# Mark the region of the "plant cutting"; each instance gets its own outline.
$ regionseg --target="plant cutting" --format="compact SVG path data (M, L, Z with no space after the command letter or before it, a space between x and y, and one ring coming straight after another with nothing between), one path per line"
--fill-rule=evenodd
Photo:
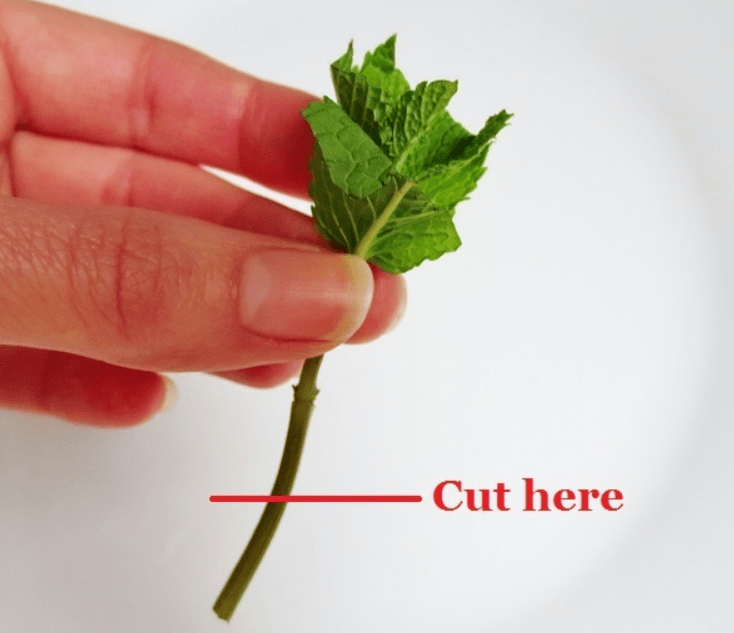
M336 249L359 256L390 273L403 273L428 260L434 260L447 252L455 251L461 243L453 222L456 205L468 197L485 171L484 164L490 145L512 116L504 110L490 117L480 131L473 135L447 113L447 105L457 90L457 81L423 81L413 89L395 63L395 35L367 54L361 66L354 64L352 43L344 55L330 66L337 101L328 98L308 105L302 114L312 129L316 141L310 167L312 174L309 190L313 203L312 212L317 230ZM306 360L295 391L284 451L271 496L289 495L296 476L316 395L316 380L323 356ZM258 568L283 514L286 502L268 502L252 537L214 605L215 614L228 621Z

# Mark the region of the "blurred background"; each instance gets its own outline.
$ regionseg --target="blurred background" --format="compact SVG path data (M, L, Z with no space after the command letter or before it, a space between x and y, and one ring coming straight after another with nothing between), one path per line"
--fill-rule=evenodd
M242 632L617 633L733 630L734 424L734 295L734 185L733 5L720 1L602 0L405 2L268 1L68 0L54 3L183 42L248 73L319 94L331 94L329 66L353 39L358 56L398 32L397 62L413 85L424 79L459 79L459 90L449 110L472 131L503 107L516 115L490 151L487 177L456 213L462 249L408 274L410 303L402 326L375 344L338 348L323 361L320 393L295 493L423 494L425 503L410 506L292 505L229 630ZM141 427L120 432L83 428L36 416L0 411L0 624L7 631L199 632L225 630L210 608L257 522L260 506L209 504L209 494L267 494L276 471L286 430L291 388L257 392L201 375L178 375L180 397L174 409ZM522 513L523 477L547 488L617 488L625 494L625 507L619 512ZM509 513L440 512L429 502L434 485L446 479L461 479L467 487L484 488L503 482L512 490ZM305 212L308 203L273 196ZM271 196L252 182L232 180Z

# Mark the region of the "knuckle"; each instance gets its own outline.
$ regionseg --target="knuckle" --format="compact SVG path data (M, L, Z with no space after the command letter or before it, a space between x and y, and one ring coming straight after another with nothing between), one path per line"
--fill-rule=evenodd
M131 82L127 109L129 113L128 136L133 147L144 147L147 143L154 124L156 109L156 84L154 80L156 63L161 42L157 38L150 36L145 36L138 50L135 63L135 81Z

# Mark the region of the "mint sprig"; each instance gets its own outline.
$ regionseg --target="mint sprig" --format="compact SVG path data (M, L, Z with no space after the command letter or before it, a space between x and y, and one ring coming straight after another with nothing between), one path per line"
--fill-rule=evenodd
M404 273L428 259L433 261L447 252L455 251L461 243L453 222L456 205L468 197L485 171L484 165L490 145L512 116L504 110L492 116L475 136L453 119L446 109L459 84L454 81L441 80L419 83L413 90L395 63L395 35L367 55L360 67L354 64L352 43L344 54L330 66L337 102L325 96L323 101L310 104L302 113L314 132L315 145L310 167L313 176L309 187L316 229L334 248L358 255L390 273ZM271 496L289 495L294 482L316 396L316 379L323 356L306 360L295 392L283 455ZM268 503L246 549L213 607L221 619L229 620L262 559L283 515L285 503Z
M334 247L360 255L391 273L401 273L459 247L460 241L452 220L455 207L472 192L485 171L484 164L490 144L512 116L504 110L490 118L478 134L472 135L451 117L446 108L459 87L456 81L440 80L420 83L412 90L402 72L395 67L395 35L371 53L367 53L361 66L354 65L352 43L344 55L332 64L331 70L338 104L325 97L323 102L312 103L304 110L304 116L311 126L316 140L315 152L311 162L312 179L309 191L314 203L312 210L317 229ZM394 200L389 218L381 215ZM407 192L399 199L394 198L400 192Z

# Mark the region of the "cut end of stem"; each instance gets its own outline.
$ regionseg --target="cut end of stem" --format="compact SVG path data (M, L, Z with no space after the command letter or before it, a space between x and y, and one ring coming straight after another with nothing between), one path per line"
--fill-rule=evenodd
M234 611L235 606L228 607L224 605L220 605L219 601L217 601L213 608L214 613L222 620L226 622L230 622L232 616Z

